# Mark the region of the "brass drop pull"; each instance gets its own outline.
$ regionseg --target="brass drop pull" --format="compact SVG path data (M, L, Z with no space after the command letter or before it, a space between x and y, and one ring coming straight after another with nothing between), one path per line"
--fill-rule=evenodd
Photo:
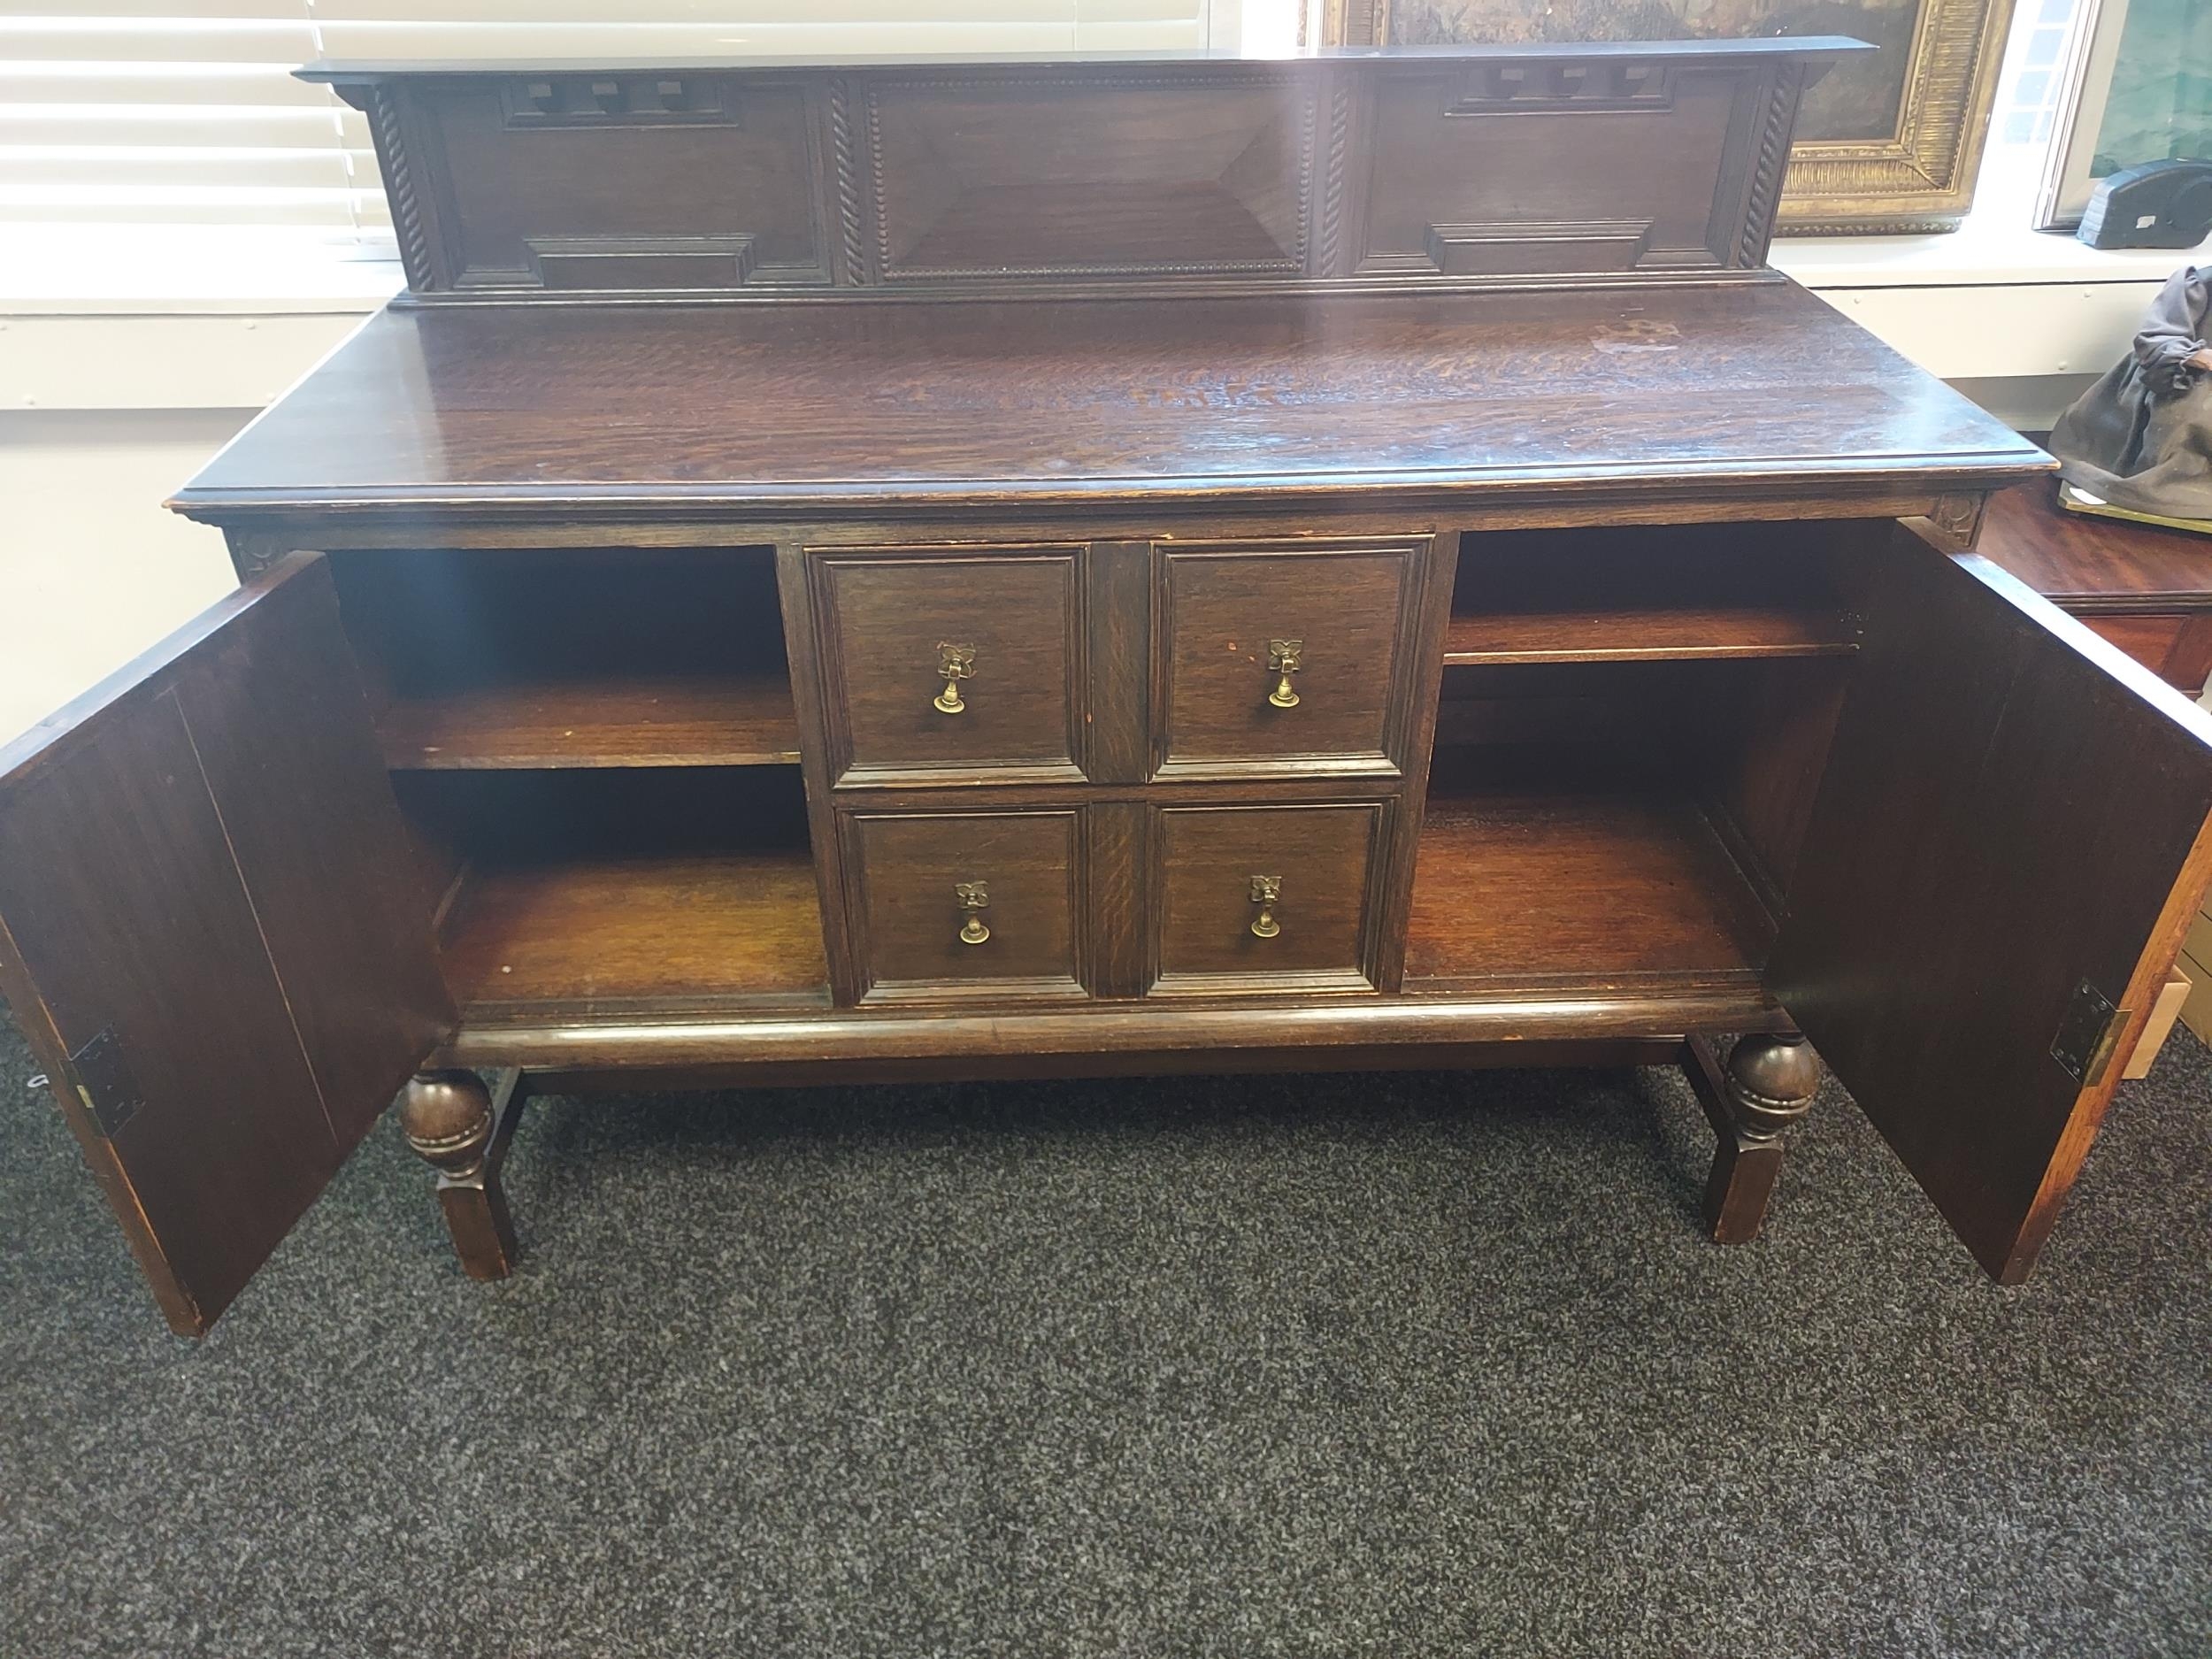
M1256 937L1266 939L1277 936L1281 930L1273 908L1280 897L1282 878L1279 876L1253 875L1249 881L1249 900L1261 908L1250 924L1250 932Z
M1302 668L1302 639L1272 639L1268 641L1270 672L1278 676L1278 683L1266 700L1274 707L1286 709L1297 706L1301 700L1291 678Z
M933 700L933 706L941 712L950 715L962 713L966 706L960 692L960 681L974 675L975 647L972 644L941 641L938 643L938 673L945 681L944 688Z
M956 883L954 889L958 906L967 914L957 935L962 943L979 946L991 937L990 930L979 913L989 905L987 883L981 880Z

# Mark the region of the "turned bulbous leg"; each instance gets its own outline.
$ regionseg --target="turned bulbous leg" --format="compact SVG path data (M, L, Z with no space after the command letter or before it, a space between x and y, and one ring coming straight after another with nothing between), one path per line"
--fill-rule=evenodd
M461 1265L471 1277L482 1279L501 1279L511 1271L517 1252L513 1229L500 1179L500 1170L525 1094L519 1072L503 1073L496 1088L489 1088L471 1071L443 1071L421 1073L408 1083L400 1102L401 1127L411 1148L437 1171L436 1191Z
M1717 1134L1717 1150L1705 1195L1704 1214L1709 1234L1718 1243L1742 1243L1757 1237L1783 1156L1782 1132L1807 1113L1823 1075L1819 1059L1801 1035L1755 1033L1740 1038L1723 1066L1709 1039L1694 1036L1688 1042L1685 1071Z

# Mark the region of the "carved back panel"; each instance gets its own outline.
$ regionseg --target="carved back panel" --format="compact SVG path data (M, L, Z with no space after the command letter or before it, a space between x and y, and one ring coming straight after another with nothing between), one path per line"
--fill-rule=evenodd
M308 71L370 114L413 295L425 299L656 294L757 299L815 292L925 293L1432 286L1604 280L1757 271L1763 263L1799 96L1809 78L1856 43L1817 39L1452 49L1255 60L1214 58L543 69L318 66Z

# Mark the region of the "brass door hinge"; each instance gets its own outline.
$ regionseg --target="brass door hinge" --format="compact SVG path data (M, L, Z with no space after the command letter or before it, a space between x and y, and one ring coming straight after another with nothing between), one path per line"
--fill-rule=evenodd
M2109 1064L2128 1016L2085 979L2076 989L2050 1047L2053 1058L2085 1088L2097 1086Z

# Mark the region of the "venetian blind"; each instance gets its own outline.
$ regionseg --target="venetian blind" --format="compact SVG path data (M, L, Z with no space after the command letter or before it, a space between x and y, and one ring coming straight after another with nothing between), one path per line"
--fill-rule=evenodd
M316 58L460 59L839 53L1203 47L1255 0L0 0L0 238L77 227L265 227L339 241L389 240L388 224L365 120L324 89L292 79L291 68Z

